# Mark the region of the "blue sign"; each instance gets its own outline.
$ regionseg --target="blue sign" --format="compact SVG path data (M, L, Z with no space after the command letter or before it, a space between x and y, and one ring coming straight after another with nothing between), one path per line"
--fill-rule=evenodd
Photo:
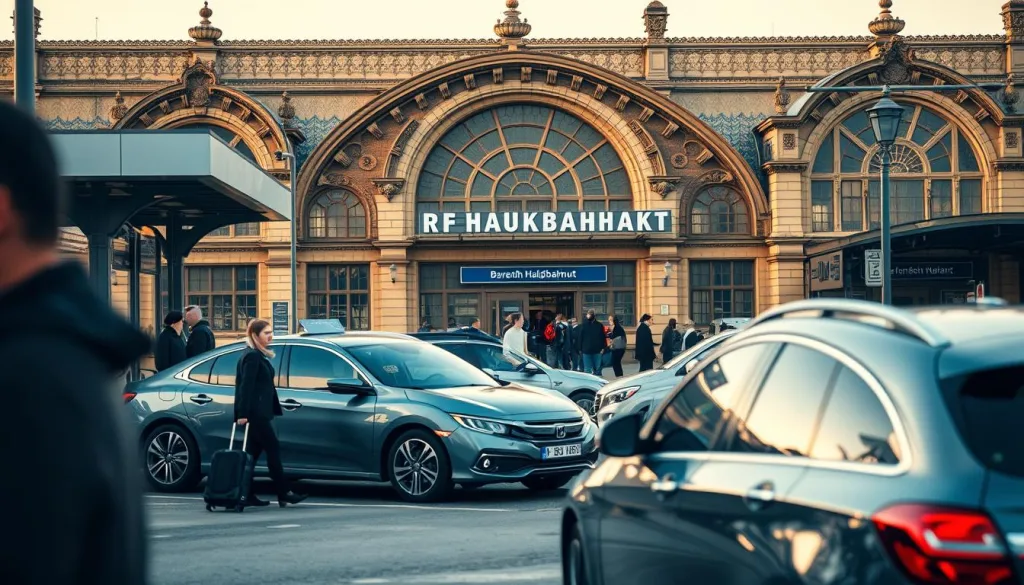
M460 284L523 284L606 283L608 279L608 267L604 265L585 265L581 266L516 266L494 267L460 267Z

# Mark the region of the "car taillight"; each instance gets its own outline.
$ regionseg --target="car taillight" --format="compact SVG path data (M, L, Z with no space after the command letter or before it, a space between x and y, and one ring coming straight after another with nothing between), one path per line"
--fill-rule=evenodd
M123 392L123 399L125 404L126 404L134 399L137 395L137 393L128 391L124 391L126 392Z
M995 525L984 512L920 504L902 504L887 508L874 515L873 521L883 543L893 559L907 575L919 584L966 585L1001 585L1013 583L1012 561Z

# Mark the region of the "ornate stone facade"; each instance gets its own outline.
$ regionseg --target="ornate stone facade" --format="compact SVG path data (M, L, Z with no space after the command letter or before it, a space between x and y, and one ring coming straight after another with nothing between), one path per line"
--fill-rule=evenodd
M45 41L38 44L39 113L52 129L171 128L200 124L214 128L269 172L287 182L287 164L274 158L274 150L295 150L298 159L299 315L310 314L309 266L366 264L369 323L377 329L411 330L425 314L418 267L443 262L547 261L563 249L586 262L625 261L635 264L635 313L696 315L690 267L709 260L754 262L752 311L806 295L804 246L825 238L849 234L816 232L811 192L815 157L837 125L864 103L860 96L803 92L802 88L828 79L828 84L918 84L1010 83L1003 91L916 92L907 102L939 113L976 152L986 211L1008 211L1024 205L1023 159L1013 75L1024 70L1024 2L1010 1L1003 8L1005 35L899 36L905 24L893 15L892 0L883 0L869 35L856 37L672 38L669 7L655 0L641 14L645 37L614 39L536 39L516 0L508 0L494 28L497 38L474 40L254 41L233 39L214 25L213 10L233 10L223 3L204 4L188 41ZM633 210L671 210L672 232L631 239L570 236L556 239L518 236L512 240L485 236L431 239L416 231L421 178L433 146L456 124L482 112L519 104L566 111L595 129L621 158ZM189 258L190 266L258 264L260 315L270 314L272 302L289 300L287 265L289 225L266 224L257 236L205 238ZM0 42L0 96L13 89L12 44ZM704 209L725 202L735 206L734 225L705 225ZM662 285L664 263L672 267L671 287Z

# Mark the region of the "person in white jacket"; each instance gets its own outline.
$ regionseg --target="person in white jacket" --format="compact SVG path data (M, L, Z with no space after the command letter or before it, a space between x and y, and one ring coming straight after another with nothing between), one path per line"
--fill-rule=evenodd
M524 321L523 313L512 313L510 317L512 325L503 335L503 354L506 358L510 358L514 363L520 361L512 351L518 352L521 355L528 355L527 344L527 332L523 329Z

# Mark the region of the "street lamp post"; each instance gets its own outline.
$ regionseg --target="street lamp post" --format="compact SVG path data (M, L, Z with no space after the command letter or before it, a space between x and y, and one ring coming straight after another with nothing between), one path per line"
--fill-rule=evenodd
M33 114L35 109L35 15L34 0L15 0L15 104L24 111Z
M290 251L291 290L290 333L298 333L297 306L297 230L296 201L296 159L293 152L276 151L275 155L278 160L288 160L290 176L290 202L291 224Z
M882 271L882 304L892 305L891 260L891 185L890 180L891 150L897 136L903 112L903 108L889 98L890 91L887 87L883 89L883 97L871 108L867 110L875 138L880 147L881 174L880 179L880 208Z

